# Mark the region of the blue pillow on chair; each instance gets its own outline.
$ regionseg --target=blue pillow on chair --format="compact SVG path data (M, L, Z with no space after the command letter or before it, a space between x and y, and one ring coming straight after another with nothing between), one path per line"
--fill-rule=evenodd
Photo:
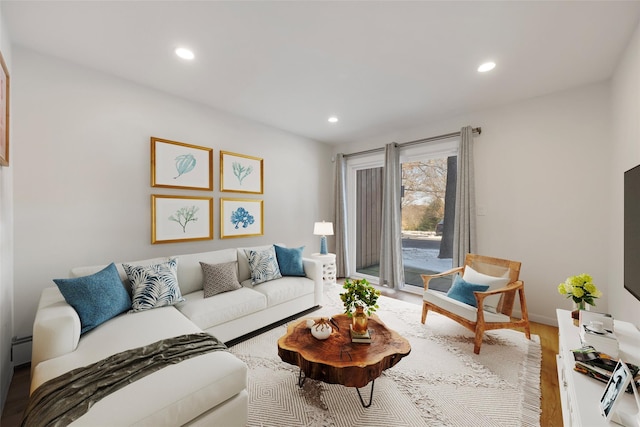
M111 264L102 270L92 275L82 277L66 279L53 279L68 304L72 306L77 312L81 322L81 335L112 318L130 309L132 304L131 299L121 280L115 264Z
M447 296L451 298L472 306L477 308L477 302L473 293L475 291L483 292L489 289L489 285L480 285L467 282L458 275L456 275L452 286L447 293Z
M285 248L274 244L276 256L280 271L283 276L305 276L305 273L303 265L303 258L302 254L304 247L296 248Z

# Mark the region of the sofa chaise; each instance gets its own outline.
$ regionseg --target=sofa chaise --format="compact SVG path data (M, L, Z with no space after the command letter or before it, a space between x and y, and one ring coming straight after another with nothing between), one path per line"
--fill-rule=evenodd
M175 337L205 332L225 343L290 317L320 306L323 293L322 267L320 262L301 257L302 248L288 250L279 244L255 247L231 249L122 263L112 267L99 266L72 268L71 279L56 279L58 286L43 289L33 327L31 394L47 382L123 352ZM158 426L203 425L245 426L247 421L247 367L243 362L225 350L198 355L160 369L107 395L90 407L88 411L73 421L72 425L149 425ZM132 270L144 270L157 266L177 264L178 303L134 311L128 310L105 321L87 331L82 310L68 302L68 281L81 280L114 269L132 298L132 307L136 307L137 283L131 283ZM215 287L228 278L209 274L205 267L225 268L214 272L228 271L231 264L238 283L232 289L209 295L211 283ZM293 269L295 275L274 274L266 269L266 281L264 263L255 263L254 255L276 252L283 273ZM279 256L282 250L287 256L284 262ZM296 263L301 263L301 272Z

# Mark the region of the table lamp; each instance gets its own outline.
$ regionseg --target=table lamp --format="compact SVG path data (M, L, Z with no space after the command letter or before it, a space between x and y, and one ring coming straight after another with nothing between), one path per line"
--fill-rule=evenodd
M327 246L326 235L334 235L333 228L333 224L330 222L321 221L323 222L315 222L314 226L314 230L313 235L321 235L321 241L320 254L325 255L327 254Z

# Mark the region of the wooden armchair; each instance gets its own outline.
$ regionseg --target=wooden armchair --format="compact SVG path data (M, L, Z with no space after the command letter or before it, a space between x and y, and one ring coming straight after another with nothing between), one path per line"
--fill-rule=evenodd
M519 280L520 262L513 261L473 254L467 254L464 266L434 275L421 275L424 285L422 320L424 325L429 309L450 318L475 333L474 348L474 353L479 354L484 332L488 330L507 328L515 329L523 327L526 338L530 340L530 328L523 281ZM491 285L486 292L473 292L477 303L477 308L448 297L444 293L428 289L429 281L434 278L455 274L460 273L464 279L473 284L507 283L494 289ZM521 310L521 319L511 318L516 294L518 293ZM488 303L493 296L494 301L499 297L495 313ZM484 279L486 283L479 283L479 279Z

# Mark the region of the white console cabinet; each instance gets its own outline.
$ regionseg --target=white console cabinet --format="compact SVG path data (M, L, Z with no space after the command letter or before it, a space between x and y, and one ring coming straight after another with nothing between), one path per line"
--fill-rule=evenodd
M557 365L564 427L616 426L616 423L608 423L600 413L599 408L599 402L606 384L591 378L574 370L575 361L572 350L582 347L579 334L579 328L573 325L570 311L558 309L557 314L559 329L559 353L557 357ZM619 341L620 349L620 358L624 361L640 365L640 332L633 324L616 320L614 324L615 333ZM631 413L638 411L633 395L626 392L618 409Z

